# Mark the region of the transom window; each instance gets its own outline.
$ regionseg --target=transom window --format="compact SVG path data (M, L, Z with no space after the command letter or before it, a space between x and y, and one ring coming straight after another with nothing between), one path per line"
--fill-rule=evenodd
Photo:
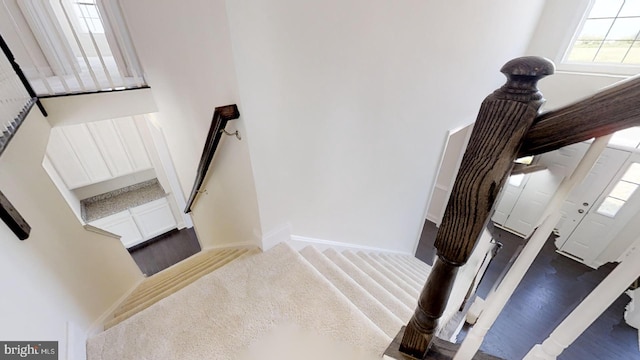
M635 65L640 65L640 0L595 0L574 41L566 55L564 61L572 63L601 63Z
M104 33L104 29L98 10L95 0L79 0L74 3L78 17L80 27L83 32Z

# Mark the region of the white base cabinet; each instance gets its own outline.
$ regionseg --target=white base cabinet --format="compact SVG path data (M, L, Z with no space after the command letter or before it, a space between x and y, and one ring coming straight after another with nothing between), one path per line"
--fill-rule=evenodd
M129 248L175 228L176 228L176 223L166 198L162 198L91 222L88 224L121 236L121 241L125 247Z
M130 209L130 212L144 239L149 239L164 233L176 227L176 223L166 198L162 198L140 206Z

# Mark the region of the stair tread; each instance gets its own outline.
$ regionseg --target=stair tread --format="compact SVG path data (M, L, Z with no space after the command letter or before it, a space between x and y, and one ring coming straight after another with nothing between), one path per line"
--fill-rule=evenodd
M389 264L379 259L374 258L368 254L359 251L356 255L380 272L390 280L409 293L412 297L417 298L421 289L417 282L410 277L398 271Z
M225 264L227 259L234 259L246 252L246 249L238 249L233 251L224 253L224 255L211 257L204 261L191 262L187 261L183 266L175 268L171 271L176 273L165 273L162 281L154 281L153 285L144 287L140 291L135 291L115 313L117 315L123 312L122 308L142 301L153 294L170 287L174 284L178 283L195 275L200 274L205 274L214 270ZM156 280L149 277L148 281Z
M224 267L119 324L87 340L87 360L109 360L131 358L166 359L179 358L191 359L212 358L228 359L235 358L252 344L263 339L268 341L271 335L279 335L284 328L328 337L331 342L339 341L371 358L382 353L392 339L381 330L306 260L286 244L282 244L264 253L235 262Z
M405 256L394 254L385 254L387 257L407 262L417 270L418 270L425 273L429 273L431 270L431 266L419 259L413 256Z
M390 280L373 267L349 250L343 252L343 255L351 262L361 270L368 275L395 296L409 308L415 307L417 304L418 293L412 294L409 293Z
M232 252L235 249L224 249L218 250L202 251L159 272L147 278L139 288L141 290L151 287L160 282L165 281L173 277L178 276L185 270L206 262L226 255Z
M211 264L211 266L202 268L198 271L189 273L189 276L177 277L172 277L173 281L166 283L155 291L149 292L143 297L137 297L134 301L130 302L126 300L113 315L115 316L105 324L105 329L112 327L149 307L195 282L204 276L228 264L244 257L259 253L259 249L238 249L239 251L226 252L226 256ZM173 268L174 272L188 267L184 266Z
M353 264L343 255L330 248L323 252L328 258L340 268L356 282L360 285L387 308L404 322L407 322L411 317L414 311L397 298L397 297L382 286Z
M325 277L352 302L383 331L392 338L397 333L403 324L402 320L395 315L379 301L368 292L322 253L312 246L309 246L300 251L301 255L306 259Z
M415 283L419 284L420 290L428 276L428 273L425 274L414 269L410 264L406 263L399 259L393 259L388 257L383 254L380 254L376 256L382 261L390 266L391 270L399 272L412 279Z

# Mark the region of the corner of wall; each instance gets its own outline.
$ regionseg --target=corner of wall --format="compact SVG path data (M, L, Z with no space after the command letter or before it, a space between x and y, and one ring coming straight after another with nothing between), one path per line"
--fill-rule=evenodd
M260 248L264 251L266 251L278 244L282 242L290 242L292 238L291 229L291 224L286 223L272 229L260 238Z

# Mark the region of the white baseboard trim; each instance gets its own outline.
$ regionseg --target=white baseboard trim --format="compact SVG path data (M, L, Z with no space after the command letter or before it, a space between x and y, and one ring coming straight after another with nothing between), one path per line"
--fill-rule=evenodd
M505 225L499 224L494 222L493 225L498 228L508 232L519 237L526 240L527 236L528 235L522 234L514 230L504 226Z
M99 317L90 325L86 332L88 338L99 333L104 330L104 324L113 314L117 309L133 292L147 277L142 277L116 301Z
M375 247L354 244L334 241L321 239L295 235L291 235L290 240L287 242L297 251L309 245L315 246L318 250L323 251L329 248L335 249L339 251L345 250L389 253L412 256L414 255L408 252Z
M291 233L291 226L289 223L285 223L267 232L261 239L261 250L266 251L278 244L282 242L289 242L292 236Z

